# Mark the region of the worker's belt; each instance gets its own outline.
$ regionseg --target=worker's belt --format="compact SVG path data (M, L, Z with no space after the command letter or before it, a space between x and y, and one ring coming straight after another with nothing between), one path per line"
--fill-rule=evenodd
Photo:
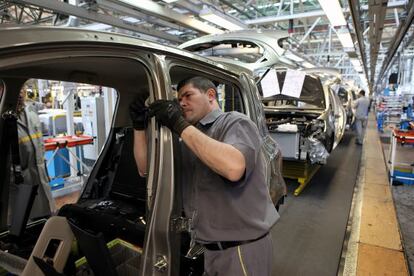
M254 242L259 240L263 238L268 235L268 232L266 232L266 233L259 237L255 239L243 241L228 241L214 242L206 244L203 244L204 247L209 250L215 251L224 250L233 247L237 246Z

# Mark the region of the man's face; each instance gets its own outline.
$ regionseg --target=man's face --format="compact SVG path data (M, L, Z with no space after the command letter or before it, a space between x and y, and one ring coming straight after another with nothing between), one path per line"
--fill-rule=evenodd
M187 84L181 88L178 92L178 99L183 110L184 118L190 123L194 125L195 124L211 111L210 101L208 92L204 93L195 87L191 84Z

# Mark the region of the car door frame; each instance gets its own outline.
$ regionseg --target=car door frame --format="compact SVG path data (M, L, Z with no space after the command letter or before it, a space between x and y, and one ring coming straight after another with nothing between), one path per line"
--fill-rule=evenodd
M151 75L151 79L153 84L153 97L157 98L161 98L165 90L164 86L161 84L162 76L158 75L160 72L159 58L153 53L152 49L127 45L123 47L115 44L112 47L107 45L103 49L101 43L95 44L88 42L86 44L82 43L75 43L79 48L75 50L70 49L70 57L103 57L126 58L141 63ZM173 187L171 177L165 177L172 175L173 170L171 161L163 157L168 156L173 156L171 147L166 143L157 143L158 139L163 141L170 139L168 131L163 127L159 132L155 130L153 121L151 127L154 134L151 143L152 147L150 153L151 155L147 182L154 183L157 188L154 202L152 208L158 208L157 201L163 200L163 206L168 205L167 201L172 202L171 193L163 187ZM32 47L25 47L21 49L13 49L13 55L0 59L0 71L4 69L35 62L45 62L68 57L68 45L42 44L40 48L35 45ZM152 267L158 262L158 256L172 256L169 245L166 239L160 239L159 235L153 240L151 229L155 227L161 232L169 229L170 223L169 212L163 212L168 214L168 218L160 217L158 213L152 213L149 222L149 227L147 227L144 248L150 248L154 246L151 241L156 240L156 246L157 250L156 254L151 255L149 251L144 261ZM108 152L108 142L115 136L114 129L115 120L114 118L110 132L101 152L89 176L89 180L93 178L102 164L102 160ZM5 110L4 103L8 97L7 88L2 98L1 113ZM3 135L4 132L4 123L0 121L0 130ZM83 194L88 186L86 182L80 194ZM114 111L115 115L118 113L119 101ZM148 64L145 64L143 56L147 55L147 60ZM156 68L155 72L151 72L151 68ZM13 106L11 99L8 106ZM36 50L40 50L44 53L37 53ZM158 275L158 273L153 273L150 275ZM154 58L154 63L149 62ZM2 136L0 142L4 140ZM7 166L4 162L3 166Z

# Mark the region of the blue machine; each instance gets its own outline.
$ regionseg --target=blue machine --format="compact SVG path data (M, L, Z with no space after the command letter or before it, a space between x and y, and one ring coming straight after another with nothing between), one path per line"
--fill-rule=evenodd
M71 171L70 170L70 166L67 161L69 161L69 152L67 148L60 148L53 158L49 163L50 158L52 158L54 151L46 151L44 156L48 164L47 168L48 174L51 180L49 184L52 190L58 189L63 187L65 182L64 178L71 175ZM80 160L84 160L83 153L83 147L76 147L76 155ZM80 162L76 162L77 164L77 169L79 173L81 170L81 166Z
M406 171L394 170L394 175L392 176L393 180L401 183L407 185L414 185L414 174Z
M48 173L51 179L55 178L60 177L68 176L70 173L70 168L68 163L63 159L69 160L69 153L67 148L63 148L58 150L58 152L50 162L48 162L48 166L47 167ZM52 156L54 151L46 151L45 154L45 159L49 161L49 159L53 157ZM61 157L63 156L64 158Z
M379 132L383 132L384 115L384 112L377 112L377 129Z

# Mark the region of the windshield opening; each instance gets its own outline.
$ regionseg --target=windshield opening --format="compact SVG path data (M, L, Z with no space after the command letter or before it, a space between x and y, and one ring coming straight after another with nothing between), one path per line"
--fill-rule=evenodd
M262 100L265 106L275 106L279 108L288 108L311 109L324 109L326 105L323 88L318 78L306 75L299 97L293 97L282 94L278 94L268 97L264 97ZM279 85L279 91L282 91L286 75L286 71L280 71L276 73ZM259 90L262 96L263 95L261 85L259 85Z
M342 103L347 103L348 101L348 94L347 90L343 89L345 88L340 87L338 91L338 96Z

